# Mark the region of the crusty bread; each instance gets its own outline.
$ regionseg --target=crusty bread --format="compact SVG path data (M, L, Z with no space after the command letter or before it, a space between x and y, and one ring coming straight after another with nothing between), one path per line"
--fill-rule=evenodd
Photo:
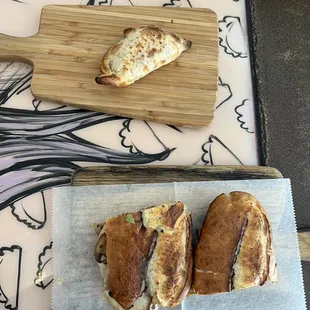
M208 211L202 227L198 244L195 251L192 289L192 293L197 294L208 294L226 292L237 289L241 289L259 285L263 285L270 281L276 281L276 266L272 246L272 237L270 224L265 211L257 199L248 193L242 192L233 192L228 196L221 194L212 202Z
M173 61L179 57L181 53L191 47L191 41L186 41L178 35L161 28L153 26L136 28L129 28L124 30L125 38L110 48L105 54L102 60L101 71L102 74L96 78L96 83L122 87L131 84L140 79L152 71L157 69Z
M162 306L166 307L178 305L186 296L191 286L192 272L192 240L191 217L186 212L183 202L176 202L148 208L134 213L121 215L108 220L102 225L96 226L96 232L100 231L95 252L95 256L105 280L105 295L115 309L147 310L157 306Z

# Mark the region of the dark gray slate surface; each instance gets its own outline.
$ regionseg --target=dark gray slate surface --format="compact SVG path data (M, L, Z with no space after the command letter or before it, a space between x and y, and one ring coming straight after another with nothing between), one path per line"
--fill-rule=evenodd
M248 19L250 43L252 50L252 61L254 88L254 93L256 97L258 122L258 130L261 134L259 138L262 146L261 158L262 164L278 168L285 177L291 177L297 224L299 229L310 227L310 0L246 0L248 8ZM310 303L310 262L302 262L304 275L305 291L308 307Z
M305 292L307 300L307 309L309 309L310 301L310 275L310 262L308 261L302 261L303 274L304 280Z
M252 15L253 51L254 58L253 66L257 91L257 98L261 124L262 160L264 164L278 168L285 177L291 177L298 228L310 227L310 0L274 0L270 1L262 0L250 0L248 7Z

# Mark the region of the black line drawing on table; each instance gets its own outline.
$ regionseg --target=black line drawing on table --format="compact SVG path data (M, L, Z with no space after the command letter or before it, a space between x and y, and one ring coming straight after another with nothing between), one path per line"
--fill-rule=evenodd
M240 124L240 127L249 133L254 133L254 123L250 120L254 119L254 115L250 116L247 117L250 119L246 120L244 115L249 114L248 112L253 110L253 104L252 100L248 99L244 99L240 105L236 106L235 111L238 116L237 115L237 120Z
M116 1L114 0L103 0L99 1L94 0L90 0L85 4L88 5L103 5L101 6L105 5L112 6L114 4L115 6L115 3L112 3ZM133 4L131 0L127 0L132 7L133 5Z
M170 0L170 1L164 4L163 3L163 7L168 7L170 6L177 7L181 6L184 7L184 5L192 8L192 4L191 4L190 0L183 0L185 1L177 0Z
M109 0L111 1L107 0L101 1L97 1L98 3L97 2L96 4L96 0L90 0L85 4L88 5L97 5L95 4L102 5L111 5L113 0Z
M124 148L128 148L130 153L134 154L138 154L139 151L138 150L134 144L132 140L127 145L125 132L131 132L129 125L131 120L130 119L123 121L123 127L120 131L119 134L120 139L121 137L121 144Z
M8 102L13 96L18 95L30 88L31 81L32 75L32 67L26 64L17 62L3 63L0 62L0 106L1 106ZM35 98L32 99L32 105L35 111L39 110L43 110L50 109L48 110L64 109L68 108L65 106L53 103L46 103L42 104L42 101ZM73 110L72 106L70 109Z
M138 145L141 141L141 133L144 132L143 141L152 141L152 152L160 153L169 151L165 159L176 149L173 147L168 148L155 131L150 123L146 121L139 121L130 119L126 119L122 124L123 125L119 133L120 140L121 144L124 148L128 149L131 154L150 155L146 150L142 150ZM172 131L181 132L173 126L166 126L174 130Z
M240 18L233 16L225 16L223 19L219 21L219 45L224 48L225 53L230 55L236 58L247 58L247 46L246 40Z
M13 62L8 63L0 63L0 106L5 104L13 95L18 95L22 92L30 87L31 78L32 76L32 67L21 63Z
M40 105L42 101L35 98L32 100L32 104L33 106L35 111L37 111L38 110Z
M41 191L33 194L29 197L24 198L17 201L10 206L12 215L16 218L17 221L24 224L29 228L33 230L40 230L45 226L47 218L46 202L45 201L44 193ZM35 203L33 202L35 198Z
M218 92L216 109L217 109L230 99L232 98L233 94L229 85L225 83L223 83L221 77L219 77L218 86Z
M217 165L217 159L219 153L221 157L220 163L224 165L226 161L228 165L243 165L242 161L238 158L236 154L215 135L210 135L207 142L206 142L202 145L202 149L203 153L201 157L201 161L206 165Z
M4 247L0 248L0 303L4 304L4 309L14 310L18 310L19 296L19 291L21 271L22 253L22 248L18 245L13 245L10 247Z
M3 105L0 110L0 182L1 186L0 205L0 211L19 200L33 194L55 186L69 184L73 173L82 165L91 163L104 164L145 164L166 159L172 151L168 148L149 154L142 152L134 154L105 146L105 142L97 144L82 138L78 136L83 130L98 125L102 125L109 122L115 122L128 119L123 117L76 109L58 107L46 110L42 107L46 104L38 103L40 110L34 110L33 103L29 103L30 110L5 107L12 96L17 94L31 82L25 82L25 75L31 72L28 67L23 64L13 63L8 63L4 65L0 64L0 79L5 82L1 89L0 97ZM100 136L110 136L109 132L101 132ZM14 81L10 78L10 74L15 76Z
M75 109L78 110L78 108L69 107L64 105L60 105L56 103L50 103L44 102L38 99L34 98L32 101L32 105L34 109L35 113L37 111L42 111L47 110L51 111L52 110L73 110Z
M35 114L31 111L6 108L0 108L0 181L2 193L0 197L0 210L20 199L39 191L58 185L69 184L73 173L79 166L79 162L118 164L145 164L166 159L172 151L168 148L158 153L146 154L142 152L134 154L112 149L95 144L77 136L74 132L91 126L125 118L81 110L66 110L62 111L58 110L44 111Z
M14 2L24 4L28 4L26 2L19 0L11 0Z
M50 244L44 247L42 251L39 255L38 258L38 262L36 276L34 280L34 284L38 287L44 290L53 282L54 278L53 279L52 258L52 250L53 242L50 242Z
M167 125L167 126L180 133L183 133L182 129L173 125Z

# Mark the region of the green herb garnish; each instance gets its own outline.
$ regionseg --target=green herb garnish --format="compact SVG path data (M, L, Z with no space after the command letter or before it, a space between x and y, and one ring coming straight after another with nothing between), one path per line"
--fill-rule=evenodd
M134 218L132 214L127 214L125 218L126 222L133 224L135 224L135 222Z

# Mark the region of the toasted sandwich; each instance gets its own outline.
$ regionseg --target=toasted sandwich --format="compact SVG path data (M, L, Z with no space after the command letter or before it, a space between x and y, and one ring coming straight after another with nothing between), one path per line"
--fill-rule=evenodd
M124 214L108 219L105 223L96 225L95 229L99 236L95 250L95 258L99 265L104 281L104 295L114 308L120 310L124 309L141 310L155 309L159 306L164 307L171 307L180 304L187 294L191 286L192 274L192 222L191 217L186 211L184 204L179 201L175 203L169 203L148 208L132 213Z
M228 195L222 194L215 199L211 204L206 216L201 230L198 244L195 250L194 259L194 265L192 289L191 293L196 294L209 294L227 292L234 290L264 285L270 282L276 282L276 265L273 252L271 227L266 212L260 203L255 197L248 193L235 191Z

